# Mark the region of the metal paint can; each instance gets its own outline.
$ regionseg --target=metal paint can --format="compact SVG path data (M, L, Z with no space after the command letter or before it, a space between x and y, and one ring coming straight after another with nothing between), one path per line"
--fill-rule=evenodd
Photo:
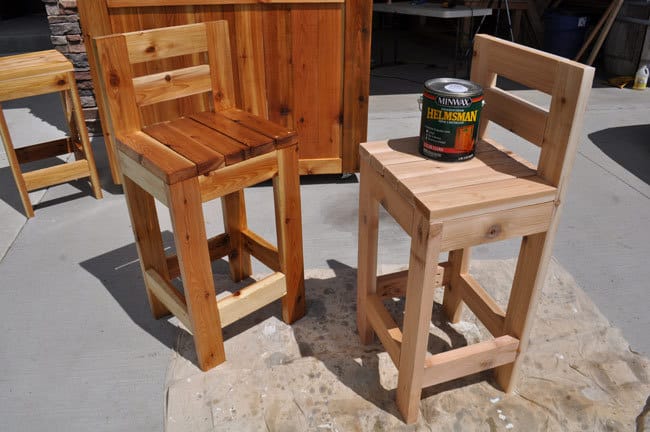
M480 114L483 104L483 90L481 86L470 81L451 78L438 78L425 81L422 102L422 112L420 133L419 150L423 155L432 159L447 161L461 161L473 158L478 134Z

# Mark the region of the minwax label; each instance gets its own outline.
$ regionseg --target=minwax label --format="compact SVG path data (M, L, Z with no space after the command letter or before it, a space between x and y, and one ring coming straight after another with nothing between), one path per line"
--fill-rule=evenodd
M443 87L445 94L438 94L434 91L425 91L423 96L421 129L420 133L421 151L425 156L435 159L458 161L472 158L474 154L474 149L478 134L479 117L483 102L483 93L476 95L467 94L469 90L465 85L454 83L449 83ZM459 96L451 96L450 93L459 93Z

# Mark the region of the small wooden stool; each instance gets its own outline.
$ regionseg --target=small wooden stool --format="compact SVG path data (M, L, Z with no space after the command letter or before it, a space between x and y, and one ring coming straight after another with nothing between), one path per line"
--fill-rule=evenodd
M478 35L475 40L471 79L484 87L486 104L482 114L476 156L468 161L451 163L427 159L418 152L418 137L361 144L357 323L361 342L370 343L375 332L398 369L397 405L408 423L416 422L422 388L494 368L498 383L507 391L513 390L519 363L527 343L537 295L543 283L570 168L576 152L594 72L594 68L485 35ZM523 236L509 302L505 311L469 273L470 246ZM427 351L435 287L445 286L443 309L451 322L459 321L462 303L466 304L495 339L431 355ZM411 238L409 269L404 272L376 277L378 237L378 207L380 203ZM495 122L542 148L537 167L486 136L487 122ZM498 75L551 95L550 109L546 110L496 86ZM383 304L383 298L406 297L403 328L399 328ZM449 261L438 266L439 252L449 251Z
M193 335L199 366L207 370L225 361L222 328L281 297L283 319L289 324L305 314L304 278L297 138L296 133L260 117L233 107L234 91L227 21L217 21L107 36L95 39L95 47L102 66L100 72L117 142L117 154L123 176L123 184L151 309L156 318L173 313ZM277 248L247 228L244 188L272 178L275 202L274 218L277 232ZM216 108L145 126L139 108L156 102L176 100L208 92ZM231 275L236 282L251 275L251 254L273 271L271 275L217 302L211 265L211 261L228 255ZM164 59L186 54L207 55L208 63L182 69L175 69L134 77L132 64ZM207 240L202 203L221 197L226 232ZM177 254L165 256L154 198L169 207ZM184 293L172 286L171 279L181 276Z
M86 177L90 177L93 193L97 199L102 199L102 193L77 88L72 64L60 53L56 49L38 52L9 56L0 58L0 102L54 92L61 92L63 104L70 130L70 137L14 149L5 118L0 104L0 133L13 175L27 216L32 218L35 214L27 192L45 187ZM76 161L23 173L20 164L57 156L71 152L75 154Z

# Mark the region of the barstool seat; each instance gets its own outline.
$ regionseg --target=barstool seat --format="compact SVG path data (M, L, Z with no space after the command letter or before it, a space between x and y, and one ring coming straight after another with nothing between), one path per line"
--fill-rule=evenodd
M55 92L60 92L66 117L69 127L69 136L66 138L33 144L19 148L14 147L3 111L0 104L0 133L12 172L27 216L32 218L35 214L27 192L86 177L90 178L93 194L98 199L102 198L102 192L92 150L90 143L75 79L73 66L62 54L55 50L37 52L8 56L0 58L0 102ZM76 161L40 169L23 172L21 164L53 157L74 152Z

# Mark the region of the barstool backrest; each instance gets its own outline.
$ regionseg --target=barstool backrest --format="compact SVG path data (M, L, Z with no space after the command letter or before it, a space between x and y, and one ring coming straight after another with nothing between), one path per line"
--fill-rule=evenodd
M112 126L115 134L130 133L139 130L148 123L146 110L140 109L150 105L159 104L184 98L204 93L211 92L211 97L205 102L216 111L235 107L235 97L231 53L227 21L214 21L205 23L193 24L118 34L95 38L95 47L101 66L100 73L105 101L111 114ZM194 56L194 66L178 68L179 62L173 58Z
M550 184L557 187L560 195L576 154L594 74L594 68L564 58L487 35L481 34L475 38L471 75L471 80L482 85L485 92L485 105L481 115L480 138L485 138L488 122L494 122L542 149L537 165L538 175ZM551 96L549 108L545 109L498 87L497 82L498 75L534 90L538 90Z

